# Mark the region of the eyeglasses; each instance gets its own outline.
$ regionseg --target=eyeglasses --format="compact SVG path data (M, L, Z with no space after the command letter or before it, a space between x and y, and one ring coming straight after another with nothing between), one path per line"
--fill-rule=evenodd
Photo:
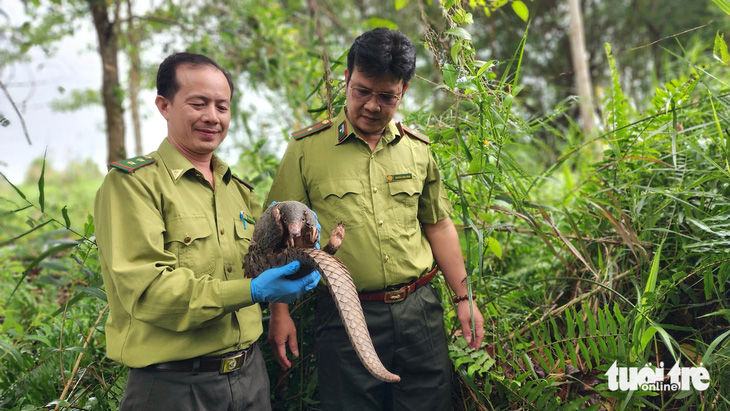
M375 92L371 90L363 88L351 86L349 87L352 92L352 97L357 100L361 102L368 102L375 94L378 104L389 107L395 106L402 97L398 95L390 93L384 92Z

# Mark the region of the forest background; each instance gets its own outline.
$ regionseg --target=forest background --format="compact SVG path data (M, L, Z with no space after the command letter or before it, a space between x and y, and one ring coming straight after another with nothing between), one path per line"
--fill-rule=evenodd
M455 209L472 294L487 319L485 348L471 351L462 341L449 294L439 281L456 381L452 402L456 409L730 409L730 309L727 289L730 278L730 205L729 56L724 34L730 27L730 1L586 0L482 0L462 1L389 0L339 1L160 0L143 4L130 0L26 0L24 21L1 20L4 49L0 50L0 97L12 102L13 111L0 112L0 130L24 121L6 73L27 61L30 49L53 55L56 43L84 25L94 25L104 81L98 90L68 90L55 104L67 111L100 104L106 114L107 161L140 154L139 94L153 89L156 66L170 52L184 49L209 54L233 73L237 85L232 128L234 171L255 184L257 196L265 197L289 133L340 111L343 104L343 64L347 47L360 32L381 25L405 32L418 47L418 69L401 108L401 119L427 135ZM0 409L116 409L123 390L127 370L105 357L104 324L107 312L91 218L93 196L103 177L93 159L56 170L40 158L29 168L23 181L0 180ZM298 325L301 356L290 371L280 371L264 343L272 386L272 403L276 409L318 409L318 391L310 328L315 294L292 306ZM607 373L612 365L650 369L665 377L675 363L692 370L708 370L702 384L659 389L611 390ZM262 96L277 110L263 114L250 97ZM33 135L18 133L1 139L33 139ZM126 146L125 135L130 135L136 144Z

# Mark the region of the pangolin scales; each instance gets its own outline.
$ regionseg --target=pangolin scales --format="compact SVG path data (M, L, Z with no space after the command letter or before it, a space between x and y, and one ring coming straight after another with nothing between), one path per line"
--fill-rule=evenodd
M333 231L328 243L321 251L313 248L319 237L314 216L307 206L295 201L284 201L270 206L262 215L255 227L248 253L245 257L244 267L247 274L254 278L267 269L284 265L292 261L300 261L301 265L298 275L305 275L316 268L323 276L330 290L351 343L364 366L374 377L382 381L392 383L400 381L400 377L387 370L380 360L373 345L354 283L346 267L334 254L339 247L344 236L344 226L341 222Z

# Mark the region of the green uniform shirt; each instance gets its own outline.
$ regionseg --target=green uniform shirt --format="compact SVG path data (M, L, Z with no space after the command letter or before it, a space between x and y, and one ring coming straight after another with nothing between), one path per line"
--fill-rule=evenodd
M394 121L389 124L374 151L355 132L343 111L330 125L312 134L305 132L294 133L296 139L290 141L276 175L267 202L293 200L303 202L316 212L322 226L321 243L326 243L333 228L341 219L345 224L346 233L342 246L336 254L346 265L359 291L371 291L411 281L433 265L432 251L419 223L435 223L447 217L452 209L440 179L439 172L426 143L407 135Z
M213 154L214 189L196 168L165 139L157 151L149 155L157 161L128 174L115 169L108 173L96 196L95 205L96 237L110 311L106 326L108 357L130 367L142 367L157 363L223 353L250 346L262 333L261 308L251 300L250 279L245 279L242 266L254 226L241 219L241 213L250 220L259 218L260 209L250 189L234 177L225 163Z

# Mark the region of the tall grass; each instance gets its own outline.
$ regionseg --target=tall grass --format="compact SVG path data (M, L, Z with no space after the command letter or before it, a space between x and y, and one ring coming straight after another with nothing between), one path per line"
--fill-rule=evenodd
M463 409L635 409L646 406L664 409L730 408L730 388L722 382L728 378L729 335L726 285L730 276L728 252L730 183L727 85L711 73L722 65L685 61L686 73L657 90L648 111L637 113L624 93L607 44L613 82L603 101L604 132L598 138L585 142L565 113L571 101L539 119L523 119L519 106L521 50L505 65L477 61L457 4L449 10L451 28L445 32L451 48L442 50L443 40L429 43L441 66L446 86L439 91L452 93L454 104L446 113L416 114L409 119L427 126L463 229L465 256L475 297L488 316L488 345L484 352L470 352L456 341L451 350L461 383ZM614 361L624 367L665 364L667 371L676 361L687 367L703 365L710 373L710 387L704 391L610 391L605 373ZM563 154L541 171L545 137L563 143ZM458 321L451 315L452 330L458 330ZM444 292L444 305L450 307L450 300Z

